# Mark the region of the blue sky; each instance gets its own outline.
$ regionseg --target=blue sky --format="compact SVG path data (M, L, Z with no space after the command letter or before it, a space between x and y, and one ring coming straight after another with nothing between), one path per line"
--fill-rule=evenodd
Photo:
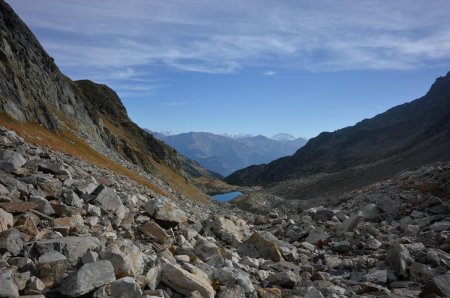
M176 132L207 131L218 133L244 133L270 135L285 131L296 136L312 137L323 131L332 131L373 116L389 108L424 95L436 77L444 75L450 70L450 2L446 0L420 1L401 0L397 1L344 1L214 0L135 0L131 1L107 0L90 1L84 0L22 0L18 1L6 0L32 30L64 73L74 79L88 79L108 85L118 92L133 120L141 126L155 131L168 130Z

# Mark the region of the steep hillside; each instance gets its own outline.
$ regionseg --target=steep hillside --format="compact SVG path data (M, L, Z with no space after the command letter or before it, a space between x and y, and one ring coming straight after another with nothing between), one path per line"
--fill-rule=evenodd
M338 130L334 132L325 132L312 139L292 156L279 159L268 164L249 167L238 171L226 178L227 183L242 185L268 185L275 182L290 180L290 186L300 183L303 185L290 188L291 198L300 198L294 194L296 190L308 191L308 197L323 193L329 185L328 191L347 191L390 176L403 169L414 167L430 162L450 159L450 72L444 77L438 78L429 91L425 96L411 102L393 108L371 119L366 119L353 126ZM311 191L311 187L317 187L317 192ZM303 189L307 186L308 190Z
M153 133L155 137L163 141L171 146L184 155L196 161L206 168L222 175L228 175L234 171L254 164L259 164L271 161L278 158L292 154L306 143L306 140L302 138L287 139L284 135L277 139L268 138L264 136L250 136L236 138L204 132L191 132L173 135L165 135L157 133Z
M184 170L191 161L181 160L175 150L154 138L130 120L125 109L116 93L106 86L87 81L74 82L62 74L54 63L52 58L48 55L28 28L4 1L0 1L0 78L0 111L6 113L0 119L1 124L11 128L11 119L24 123L34 123L43 127L49 131L48 140L50 145L51 131L61 134L72 134L72 138L81 138L73 142L85 142L96 145L98 151L109 152L138 166L168 183L178 191L188 197L205 198L201 192L187 183L188 176ZM29 128L28 134L32 135L33 128L24 125Z

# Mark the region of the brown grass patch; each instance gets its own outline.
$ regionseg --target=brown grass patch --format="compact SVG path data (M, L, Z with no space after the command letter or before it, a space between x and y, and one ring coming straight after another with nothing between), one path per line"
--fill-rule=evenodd
M12 118L3 111L0 111L0 124L9 129L14 131L28 142L38 146L47 147L53 150L59 151L84 160L96 166L110 170L118 174L125 176L150 189L161 195L171 197L173 196L161 190L144 178L131 171L91 148L89 145L69 130L65 130L58 132L49 131L41 125L37 123L22 123Z

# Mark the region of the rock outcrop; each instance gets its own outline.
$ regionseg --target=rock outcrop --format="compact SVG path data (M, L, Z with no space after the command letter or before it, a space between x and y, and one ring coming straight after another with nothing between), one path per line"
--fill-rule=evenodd
M32 123L37 127L50 130L45 136L41 135L39 141L43 144L51 144L52 132L57 132L62 135L71 137L58 140L68 143L64 146L73 146L73 137L78 137L77 141L95 148L116 162L130 168L157 176L182 194L195 194L200 201L206 198L193 185L183 182L188 178L202 176L214 181L217 176L203 168L195 162L179 154L173 149L157 139L131 121L118 95L109 87L86 80L74 82L62 74L50 56L45 51L33 34L14 12L5 1L0 0L0 88L0 125L14 126L16 122L31 124L23 126L30 138L35 137ZM19 153L13 153L7 148L0 152L3 161L0 165L0 169L10 172L21 166L24 161ZM195 175L189 175L192 168L196 168Z

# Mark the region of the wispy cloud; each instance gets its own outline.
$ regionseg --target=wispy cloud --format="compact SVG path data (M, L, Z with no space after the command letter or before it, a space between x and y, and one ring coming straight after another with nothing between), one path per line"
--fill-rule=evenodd
M68 74L77 72L94 73L109 72L106 79L110 81L145 78L145 74L137 71L139 67L146 67L150 69L156 65L174 70L215 74L232 73L248 67L257 67L266 75L273 75L278 68L287 68L316 71L408 69L450 62L450 3L446 0L422 1L387 1L327 0L321 1L231 0L226 2L217 0L178 0L160 1L136 0L129 6L122 0L99 1L75 0L62 1L44 0L37 2L33 0L10 1L10 3L37 33L44 46Z
M272 76L276 74L276 72L271 70L270 70L263 72L263 75L266 76Z

